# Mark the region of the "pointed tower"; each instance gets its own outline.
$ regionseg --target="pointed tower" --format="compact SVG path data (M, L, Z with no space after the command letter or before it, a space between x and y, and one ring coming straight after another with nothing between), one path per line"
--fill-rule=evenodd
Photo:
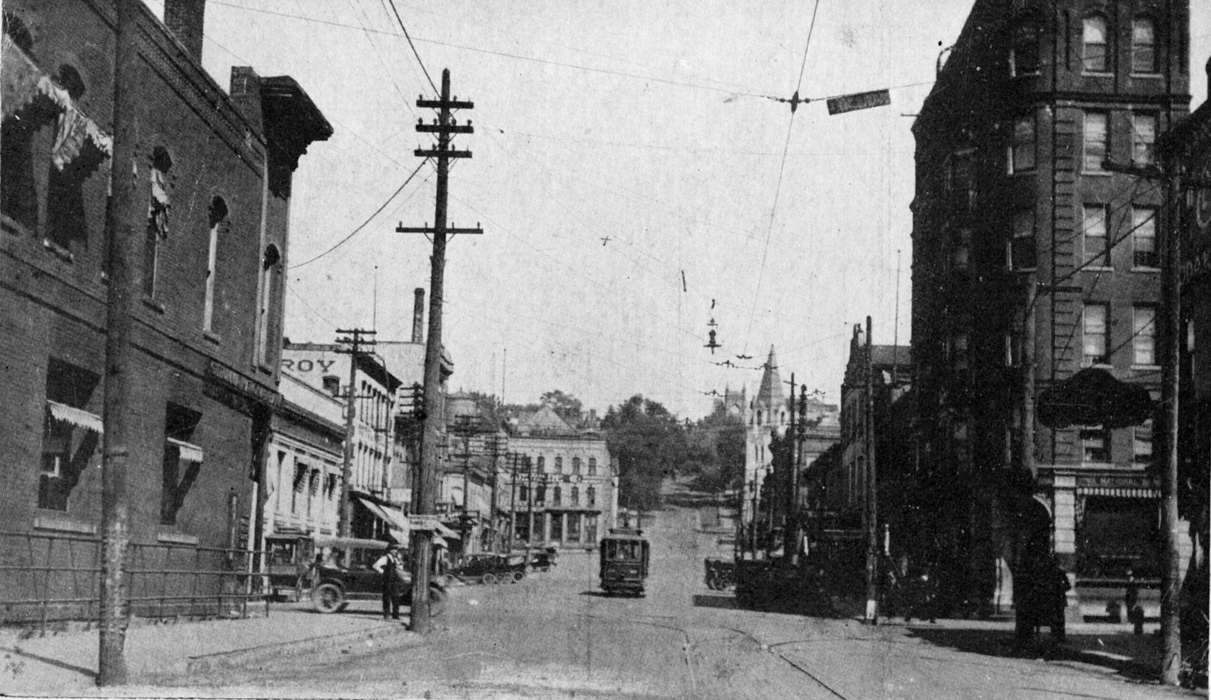
M764 365L759 389L750 401L744 414L746 430L745 471L743 494L742 518L745 523L752 522L754 486L759 490L759 481L770 471L772 456L770 449L771 435L775 433L780 435L785 431L788 420L788 409L778 369L775 348L771 345L767 360ZM766 504L758 504L759 511L764 512Z

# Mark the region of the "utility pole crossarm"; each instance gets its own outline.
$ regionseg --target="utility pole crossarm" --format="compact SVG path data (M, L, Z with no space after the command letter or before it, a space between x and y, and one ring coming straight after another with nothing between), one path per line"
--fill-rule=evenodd
M396 228L397 233L425 234L432 235L440 232L449 235L467 234L476 235L484 234L481 227L470 228L457 228L445 227L439 231L436 227L406 227L401 225Z
M414 155L418 157L431 158L472 158L471 152L467 150L458 150L437 148L439 149L414 149Z
M451 99L444 97L442 99L434 100L419 98L416 102L416 106L423 108L440 109L474 109L474 103L470 101L459 101L457 98Z
M422 133L454 133L469 134L474 133L474 127L469 123L462 125L452 123L447 125L437 124L439 123L427 124L419 121L416 127L416 131Z

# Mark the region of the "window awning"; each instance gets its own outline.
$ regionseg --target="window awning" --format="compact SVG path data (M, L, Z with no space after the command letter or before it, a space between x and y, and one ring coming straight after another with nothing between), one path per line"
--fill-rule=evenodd
M357 494L353 494L364 507L387 526L389 534L399 543L406 543L409 530L407 520L399 509L379 503L369 498L364 497Z
M75 426L97 433L98 435L103 434L103 423L101 417L87 411L55 401L47 400L47 406L53 418L57 420L67 422Z
M95 122L78 109L68 91L58 85L6 34L3 38L0 70L3 74L1 103L3 117L8 118L38 100L48 100L58 109L59 117L52 153L52 162L60 170L77 158L87 146L103 159L112 156L112 137L100 129Z
M177 447L179 452L179 458L184 461L200 463L204 461L204 453L202 448L196 445L174 438L166 438L166 443L173 446Z
M436 522L437 528L436 533L447 540L460 540L461 536L455 531L439 522Z

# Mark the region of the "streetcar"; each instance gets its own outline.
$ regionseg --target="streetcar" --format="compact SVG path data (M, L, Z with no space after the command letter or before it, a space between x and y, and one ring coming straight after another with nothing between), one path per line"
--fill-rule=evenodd
M602 539L600 545L600 586L607 595L624 594L639 596L644 595L644 582L649 572L650 543L643 537L642 530L629 528L610 528L608 536Z

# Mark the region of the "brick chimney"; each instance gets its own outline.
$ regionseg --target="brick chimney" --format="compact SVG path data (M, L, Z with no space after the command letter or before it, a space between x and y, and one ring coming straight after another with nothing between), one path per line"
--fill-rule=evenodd
M411 342L418 344L423 342L424 338L424 331L423 327L424 315L425 290L417 287L414 291L414 306L412 332Z
M205 0L165 0L164 7L164 23L193 58L200 64L202 59Z

